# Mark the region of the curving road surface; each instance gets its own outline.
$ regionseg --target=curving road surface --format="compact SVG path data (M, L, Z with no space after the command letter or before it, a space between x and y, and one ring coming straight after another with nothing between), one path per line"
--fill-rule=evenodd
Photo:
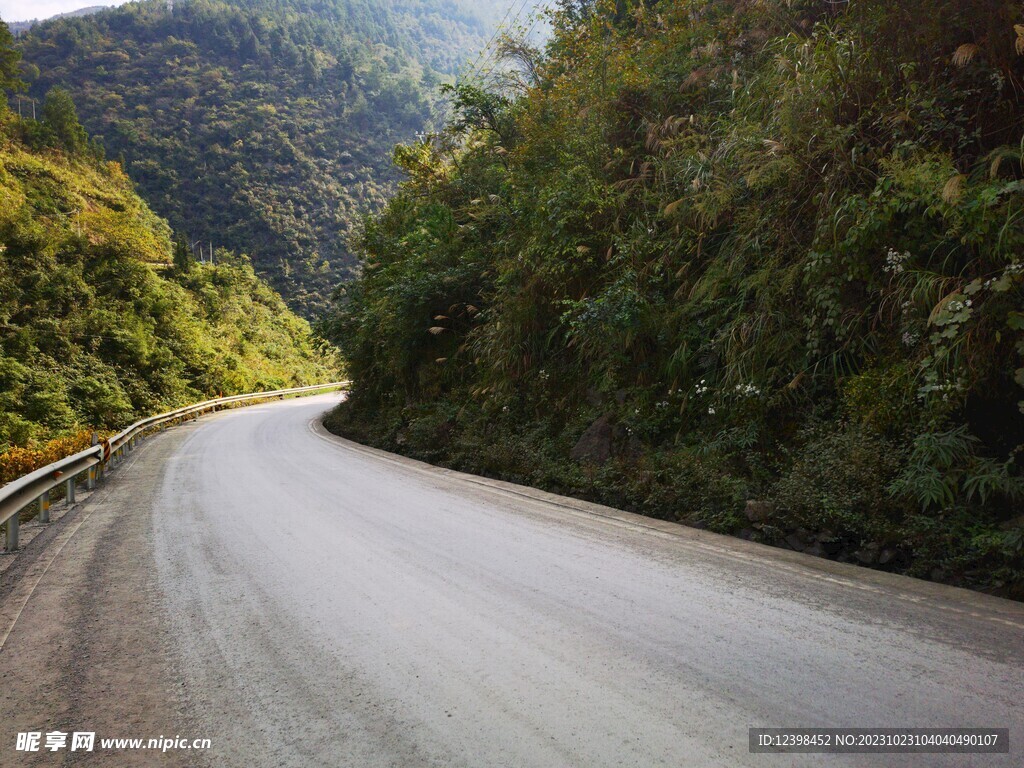
M0 577L0 765L394 766L556 766L1023 765L1024 731L1024 607L1009 602L761 547L501 483L476 479L369 450L324 434L317 418L338 396L323 396L225 412L151 438L91 497L37 537ZM1011 728L1011 755L758 755L747 752L747 728L753 726L970 726ZM210 750L15 753L16 731L95 730L99 736L211 738Z

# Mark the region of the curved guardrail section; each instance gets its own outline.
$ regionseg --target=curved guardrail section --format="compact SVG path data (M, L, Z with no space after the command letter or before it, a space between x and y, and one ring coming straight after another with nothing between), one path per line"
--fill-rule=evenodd
M296 395L301 395L340 389L350 382L344 381L326 384L230 396L206 401L140 420L106 441L34 471L0 487L0 524L6 524L6 552L15 551L18 547L20 512L31 503L38 501L40 522L49 522L49 493L63 483L66 487L66 500L68 504L75 502L75 488L80 476L85 478L89 490L93 489L98 478L107 467L115 465L121 461L125 452L130 451L147 431L192 419L225 406Z

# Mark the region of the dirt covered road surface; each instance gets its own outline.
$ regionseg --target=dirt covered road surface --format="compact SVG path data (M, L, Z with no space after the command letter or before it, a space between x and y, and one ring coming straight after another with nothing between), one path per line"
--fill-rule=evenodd
M511 485L446 471L352 444L323 432L318 417L338 399L338 395L291 400L220 413L150 438L87 499L36 536L0 575L0 765L357 767L478 766L1020 766L1024 762L1024 606L1011 602L763 547ZM753 727L998 727L1010 729L1010 755L761 755L748 752L748 728ZM96 732L94 750L17 751L18 732ZM171 750L100 746L102 738L181 739Z

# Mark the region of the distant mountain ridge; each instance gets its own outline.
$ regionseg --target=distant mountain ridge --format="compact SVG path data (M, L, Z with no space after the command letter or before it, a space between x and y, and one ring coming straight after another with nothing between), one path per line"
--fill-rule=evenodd
M12 33L16 35L20 35L35 25L43 22L61 18L76 17L87 16L105 10L111 6L97 5L95 6L90 6L67 12L56 14L48 18L8 22L8 26Z
M57 83L71 90L86 128L105 145L109 157L121 160L149 203L191 242L212 243L250 254L256 267L296 310L311 318L323 307L334 286L351 274L355 264L345 241L364 213L381 205L398 179L390 161L392 147L430 127L438 85L490 39L501 5L435 0L257 0L243 3L224 0L179 0L170 12L164 0L145 0L83 16L58 18L37 24L19 38L35 97Z

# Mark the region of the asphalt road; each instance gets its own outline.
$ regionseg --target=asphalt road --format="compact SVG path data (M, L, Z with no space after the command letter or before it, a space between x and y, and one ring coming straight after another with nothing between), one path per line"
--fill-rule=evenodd
M1024 608L1019 604L787 553L505 484L474 479L356 446L323 433L317 418L338 396L323 396L225 412L151 438L90 498L31 542L0 580L0 765L421 766L571 766L1024 765ZM1011 755L758 755L747 752L750 726L966 726L1011 728ZM209 737L210 750L19 753L13 750L16 731L95 730L99 737Z

